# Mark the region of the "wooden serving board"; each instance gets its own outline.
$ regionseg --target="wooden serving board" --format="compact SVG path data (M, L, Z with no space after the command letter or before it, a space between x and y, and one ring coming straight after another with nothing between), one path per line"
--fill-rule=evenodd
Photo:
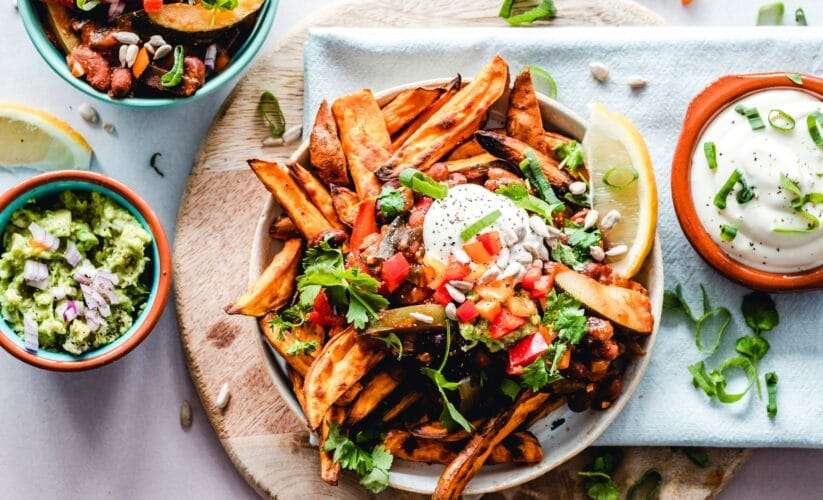
M221 309L247 286L252 237L268 194L247 167L245 159L258 157L279 161L288 158L296 145L274 148L260 147L267 133L255 111L261 93L269 89L277 95L289 125L299 124L302 116L303 92L303 48L310 26L385 27L507 26L496 15L502 0L350 0L322 9L305 19L260 57L226 102L212 126L191 173L178 216L174 250L177 313L186 362L205 411L226 452L240 473L261 496L283 498L361 498L366 495L351 475L345 473L336 489L320 481L317 451L308 444L308 434L277 393L267 370L267 360L254 319L226 316ZM625 448L616 481L625 488L647 469L655 466L665 477L662 496L670 498L706 498L717 494L749 455L748 449L709 450L711 465L703 470L692 465L683 454L667 448ZM665 22L652 12L628 0L556 0L559 16L550 25L659 25ZM576 475L598 451L590 449L561 467L524 486L489 496L505 498L539 497L562 498L584 498L584 493ZM230 383L231 399L224 411L219 410L214 401L224 381ZM404 492L389 493L404 498L418 497Z

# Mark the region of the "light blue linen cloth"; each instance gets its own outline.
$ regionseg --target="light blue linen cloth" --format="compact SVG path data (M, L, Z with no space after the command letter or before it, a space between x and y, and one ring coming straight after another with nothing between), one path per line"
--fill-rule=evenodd
M305 100L304 123L311 124L319 102L365 87L377 91L408 82L451 76L458 72L470 77L498 52L508 61L513 73L528 63L544 67L558 80L558 100L585 117L587 103L595 99L630 117L646 137L658 180L660 207L659 235L662 241L668 288L680 282L696 307L699 302L699 283L705 283L715 305L726 305L735 316L722 346L706 364L712 368L734 353L734 340L748 331L738 311L745 289L724 279L700 259L683 236L673 212L670 194L670 162L687 106L693 96L723 74L780 71L820 74L823 66L823 34L820 29L802 28L593 28L381 30L313 29L305 51ZM778 415L773 421L766 416L765 401L750 396L731 406L712 402L692 386L687 366L701 359L690 329L677 314L665 314L648 371L628 406L596 444L605 445L665 445L785 447L823 447L823 335L820 292L776 296L781 322L774 332L766 334L772 348L760 365L761 375L772 370L779 374ZM610 80L602 85L592 78L587 66L593 61L604 62L610 69ZM648 85L640 92L631 91L625 81L634 74L648 79Z

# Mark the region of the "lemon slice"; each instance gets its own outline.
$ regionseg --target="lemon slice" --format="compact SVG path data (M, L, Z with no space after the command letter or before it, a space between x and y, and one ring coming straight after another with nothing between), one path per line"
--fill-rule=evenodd
M76 169L88 169L91 163L92 149L82 136L60 119L48 113L35 109L11 103L0 103L0 167L27 167L45 170Z
M620 214L620 221L604 233L608 246L607 251L622 244L627 246L627 252L607 259L614 271L627 278L638 272L652 247L656 232L657 210L657 191L651 159L643 137L628 118L610 111L601 103L593 103L589 106L591 114L586 133L582 142L585 160L591 179L592 205L602 217L614 209Z

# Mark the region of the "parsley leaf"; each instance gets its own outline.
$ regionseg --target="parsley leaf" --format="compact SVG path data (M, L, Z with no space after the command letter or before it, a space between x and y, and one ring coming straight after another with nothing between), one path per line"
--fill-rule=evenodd
M755 364L765 356L770 349L770 345L763 337L748 335L739 338L736 342L735 348L737 352L749 358Z
M375 337L379 340L385 343L388 348L397 353L397 359L401 360L403 353L403 346L402 342L395 332L391 332L387 335L382 337Z
M393 455L382 445L378 445L373 449L371 457L373 468L366 476L361 479L360 484L369 491L376 494L386 489L389 481L389 473L393 460Z
M405 204L405 198L401 190L389 187L385 187L377 199L379 209L384 219L391 220L404 212Z
M283 310L269 321L269 326L273 331L277 331L278 339L283 340L285 332L289 331L294 328L301 326L305 323L306 319L305 317L307 313L312 308L308 305L299 302Z
M303 340L297 339L292 341L286 349L286 354L290 356L301 355L307 355L315 351L318 347L318 340L309 340L305 341Z
M583 151L580 143L573 140L569 142L561 144L554 148L554 152L561 161L558 168L565 168L571 173L575 175L584 164Z
M614 471L616 464L614 456L608 453L597 457L587 471L578 472L578 475L587 479L585 484L587 495L594 500L619 500L620 496L620 490L610 476Z
M347 322L352 324L359 329L364 328L369 319L376 317L377 313L388 306L388 301L378 293L379 282L358 268L344 269L342 262L342 254L338 257L335 252L322 250L311 256L316 262L306 267L304 274L298 278L298 289L301 294L301 304L312 303L321 288L325 289L330 301L339 307L348 306L346 317ZM335 265L328 264L333 261Z
M376 445L370 453L361 448L342 433L338 424L332 423L330 427L328 436L323 445L323 451L329 452L334 451L332 460L343 468L357 472L361 479L360 484L373 493L378 493L386 489L388 485L388 473L393 461L393 457L383 445Z
M742 312L747 325L757 334L771 330L779 324L779 316L774 302L769 295L761 292L753 292L743 296L742 308Z
M554 328L558 333L558 338L567 342L573 345L578 344L586 333L586 320L583 309L579 307L565 307L560 311L554 324Z
M535 392L552 383L563 378L558 374L554 374L550 373L546 366L546 358L540 357L532 363L524 368L523 374L521 376L521 384L525 387Z

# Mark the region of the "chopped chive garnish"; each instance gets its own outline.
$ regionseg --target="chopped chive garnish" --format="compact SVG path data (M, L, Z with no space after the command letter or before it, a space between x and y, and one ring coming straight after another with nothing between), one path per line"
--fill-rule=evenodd
M414 191L438 200L446 197L448 192L448 187L444 184L440 183L423 173L415 169L410 168L403 171L399 176L399 180L402 185Z
M797 25L802 26L808 26L804 10L801 8L797 8L795 12L795 20Z
M793 130L795 126L795 121L792 116L780 109L773 109L769 111L768 118L769 124L774 128L783 132L787 132Z
M721 224L720 236L721 240L725 242L729 242L733 240L736 236L738 229L734 226L726 224Z
M817 217L805 210L801 209L796 209L796 213L807 221L807 226L804 228L785 228L779 227L772 230L773 232L783 234L803 234L816 231L820 226L820 221Z
M557 86L556 82L550 73L541 67L534 65L529 65L529 69L535 90L555 100L557 96Z
M757 21L757 25L781 25L785 8L783 2L773 2L775 3L766 4L761 6L758 11Z
M777 391L778 377L775 372L770 372L765 375L765 381L768 395L767 414L770 418L774 418L777 414L778 409L777 406Z
M786 75L789 80L798 85L802 85L803 84L802 75L799 73L787 73Z
M823 113L817 111L809 114L807 117L807 127L810 135L813 141L819 148L823 149L823 135L821 132L821 126L823 126Z
M639 178L638 172L632 167L622 166L624 167L613 167L607 170L602 177L603 183L612 188L619 189L625 188L634 182Z
M716 146L714 142L705 142L703 146L704 152L708 165L709 169L716 170L717 166L717 155Z
M765 128L765 125L756 107L748 108L740 104L739 104L733 109L738 113L747 118L752 129L753 130L759 130Z
M742 177L742 173L739 169L735 169L729 177L721 187L717 194L714 196L713 202L716 207L721 209L725 209L727 205L726 199L731 192Z
M462 230L460 234L462 241L467 241L476 235L481 231L495 222L500 218L501 214L500 210L494 210L474 222Z

